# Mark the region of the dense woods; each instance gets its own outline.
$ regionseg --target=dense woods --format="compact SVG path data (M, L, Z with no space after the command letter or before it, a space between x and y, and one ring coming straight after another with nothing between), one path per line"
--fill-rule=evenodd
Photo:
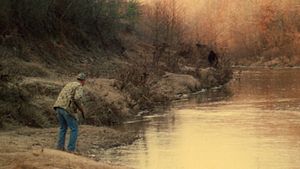
M102 0L98 1L92 0L64 0L60 1L50 0L43 1L37 0L16 1L12 0L4 0L0 2L0 14L1 18L0 23L0 33L2 36L2 43L7 42L12 35L15 38L27 38L29 37L49 39L54 41L57 43L63 43L67 40L75 44L80 47L88 48L95 47L99 47L106 48L115 43L118 39L117 34L124 26L122 20L133 22L135 18L137 8L134 6L135 2L131 1L127 3L115 0L111 1Z
M178 60L178 56L171 58L172 53L165 48L177 48L187 44L194 47L195 43L200 43L206 45L211 49L217 50L222 55L226 55L234 60L244 60L259 61L262 57L270 59L284 55L290 58L300 54L297 48L299 41L299 9L299 4L298 0L278 1L230 1L226 0L218 1L202 1L196 2L192 1L170 0L155 1L117 0L108 1L104 0L97 1L93 0L77 0L73 1L67 0L60 1L50 0L45 1L37 0L16 1L12 0L2 0L0 6L0 32L2 44L9 44L20 43L18 38L33 37L49 38L56 43L60 44L67 40L80 47L89 48L97 47L104 48L111 48L115 45L122 51L122 46L119 34L124 31L134 31L136 35L152 44L155 48L155 53L153 57L153 64L162 58L162 52L168 54L167 63L174 66Z

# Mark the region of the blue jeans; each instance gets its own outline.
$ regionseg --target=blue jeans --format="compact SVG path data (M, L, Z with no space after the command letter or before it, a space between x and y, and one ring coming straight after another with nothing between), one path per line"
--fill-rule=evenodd
M65 137L68 127L69 127L71 131L70 136L69 143L67 149L69 151L75 151L76 147L76 143L78 134L78 123L76 119L72 116L64 109L60 108L56 108L56 110L59 122L60 127L58 139L57 149L61 150L65 150L64 145L65 147Z

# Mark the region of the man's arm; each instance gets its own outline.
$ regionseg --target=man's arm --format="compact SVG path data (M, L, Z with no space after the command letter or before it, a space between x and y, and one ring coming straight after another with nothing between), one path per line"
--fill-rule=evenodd
M74 102L77 108L81 113L84 120L85 120L85 112L82 106L80 106L75 100Z
M84 96L83 91L83 87L80 86L75 92L74 102L78 110L81 112L83 119L85 119L85 112L82 104L83 94Z

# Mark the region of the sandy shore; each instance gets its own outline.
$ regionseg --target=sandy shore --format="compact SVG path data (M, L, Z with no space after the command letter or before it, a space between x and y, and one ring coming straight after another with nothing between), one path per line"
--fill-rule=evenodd
M24 127L11 131L0 131L0 138L1 142L0 147L0 168L9 169L27 169L40 168L42 169L47 168L51 169L64 168L76 168L80 169L93 168L97 169L124 168L127 167L113 166L101 163L101 151L112 147L129 144L138 138L136 133L128 133L105 127L97 127L82 125L80 129L78 141L78 154L75 155L65 152L54 150L56 142L58 128L36 129Z

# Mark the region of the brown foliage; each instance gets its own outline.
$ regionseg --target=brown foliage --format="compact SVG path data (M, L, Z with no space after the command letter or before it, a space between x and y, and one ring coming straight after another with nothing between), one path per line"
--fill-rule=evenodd
M132 61L133 63L125 66L119 70L119 77L118 75L119 87L120 89L129 93L130 97L134 102L130 107L135 108L135 106L140 106L136 109L142 110L146 110L152 109L156 106L162 104L168 104L168 99L152 91L151 88L158 80L162 76L163 72L157 67L153 67L150 62L145 61L141 63L137 61L137 62Z

